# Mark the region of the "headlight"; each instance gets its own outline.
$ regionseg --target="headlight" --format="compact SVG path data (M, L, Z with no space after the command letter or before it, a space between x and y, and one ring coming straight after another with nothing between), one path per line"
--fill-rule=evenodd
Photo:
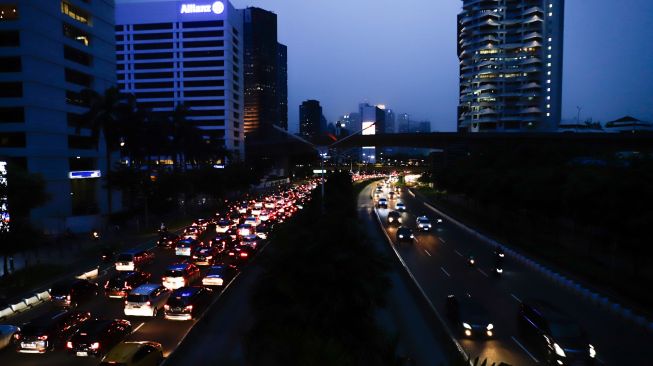
M462 322L464 323L462 324L465 329L471 330L473 328L467 323Z
M554 349L557 355L562 357L566 357L566 355L563 349L556 343L554 343Z
M442 223L442 219L438 219L437 221L438 223Z
M487 325L486 329L488 330L492 330L494 327L492 323L491 323Z
M391 217L388 219L390 223L391 222L395 220Z
M411 233L410 238L414 238L414 235L412 234Z
M401 235L397 236L401 239L403 238L403 235L399 234Z
M589 347L589 355L591 358L595 358L596 356L596 351L593 345L590 344Z

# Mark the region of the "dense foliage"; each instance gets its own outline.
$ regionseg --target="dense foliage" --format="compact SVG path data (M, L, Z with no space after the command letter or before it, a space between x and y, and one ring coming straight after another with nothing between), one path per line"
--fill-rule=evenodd
M246 346L250 365L377 365L392 364L393 350L385 334L376 327L375 309L384 304L385 290L389 284L386 274L388 263L366 240L357 226L355 202L350 175L341 173L330 175L326 185L325 213L322 213L318 191L312 203L299 215L275 234L269 258L264 264L265 271L257 285L251 300L255 321L247 337Z

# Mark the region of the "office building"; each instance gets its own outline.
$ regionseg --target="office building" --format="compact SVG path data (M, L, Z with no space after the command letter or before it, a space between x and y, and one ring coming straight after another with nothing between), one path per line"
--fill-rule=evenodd
M288 79L287 56L287 46L277 42L277 94L276 92L277 100L277 124L281 127L286 130L288 129Z
M561 107L564 14L564 0L495 0L489 1L463 0L463 10L458 16L458 55L460 63L460 95L458 113L458 130L470 132L495 131L556 131L560 121Z
M243 113L244 106L243 43L243 11L236 9L227 1L203 1L192 4L177 0L116 0L116 42L118 83L123 92L135 95L139 105L157 112L169 113L178 105L182 104L189 110L187 120L200 129L207 144L214 146L218 151L224 147L235 160L244 158L244 142Z
M396 124L396 118L395 114L392 109L386 107L385 112L385 133L395 133L396 129L395 122Z
M359 103L359 113L361 117L362 125L362 135L368 135L385 134L385 119L386 113L384 105L373 106L367 103ZM377 152L375 147L371 146L364 146L362 149L361 160L364 162L375 163L377 158Z
M88 129L77 131L76 126L88 110L86 101L81 98L81 90L92 89L100 93L115 85L114 26L114 2L107 0L86 1L82 0L22 0L9 2L3 1L0 5L0 155L8 160L7 170L15 167L39 174L44 178L47 192L51 198L46 204L31 211L29 219L33 226L54 234L69 229L73 231L86 231L99 226L100 216L119 209L120 200L119 194L107 195L105 181L107 165L104 142L93 139ZM107 201L112 195L112 205Z
M245 81L245 134L248 135L265 125L275 124L287 130L287 50L285 46L279 44L277 40L277 14L263 9L250 7L244 10L244 53L245 61L244 65ZM283 106L286 106L286 116L282 118Z
M431 125L430 121L416 121L418 122L411 123L410 126L410 132L419 133L430 133L431 131Z
M323 116L322 113L322 108L318 100L306 100L299 106L299 117L300 121L299 130L299 135L307 139L313 139L320 135Z

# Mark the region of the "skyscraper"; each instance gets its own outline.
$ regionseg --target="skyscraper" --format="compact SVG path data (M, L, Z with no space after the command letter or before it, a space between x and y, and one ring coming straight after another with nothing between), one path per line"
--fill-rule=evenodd
M86 128L77 133L75 127L89 108L79 91L89 88L101 93L116 83L114 48L114 7L112 1L92 1L76 0L48 1L24 0L0 4L0 106L0 156L6 157L10 162L33 173L40 173L44 179L47 193L52 197L46 204L31 212L30 221L35 226L54 233L68 228L74 231L90 230L92 226L97 225L101 214L107 214L109 209L106 183L101 181L106 175L105 147L102 141L98 145ZM111 208L119 211L120 197L113 194Z
M460 62L460 95L458 113L458 131L478 132L483 131L555 131L559 123L561 111L564 0L463 0L463 10L458 16L458 55Z
M396 118L395 114L392 109L386 108L385 111L385 133L395 133L396 129L395 122L396 122Z
M206 5L188 4L182 0L153 1L147 0L116 0L116 43L119 87L125 92L134 94L140 105L149 108L154 112L170 112L180 103L189 108L188 120L202 130L205 141L217 147L224 147L237 159L244 157L243 102L243 41L242 10L237 10L227 1L212 1Z
M318 136L321 130L322 116L322 108L318 100L306 100L300 105L299 110L300 128L299 132L301 136L308 139L312 139Z
M286 130L288 129L288 93L287 46L286 46L278 42L277 47L277 101L277 120L278 125Z
M397 116L397 132L400 133L406 133L410 132L410 119L409 115L410 114L402 113Z

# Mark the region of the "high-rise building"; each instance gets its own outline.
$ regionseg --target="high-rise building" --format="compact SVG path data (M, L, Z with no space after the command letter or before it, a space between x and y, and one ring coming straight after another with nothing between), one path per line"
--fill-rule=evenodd
M458 131L478 132L483 131L555 131L560 121L561 107L564 14L564 0L463 0L463 10L458 16L458 55L460 62L460 96L458 112Z
M431 125L430 121L420 121L411 124L410 132L421 133L430 133L431 131Z
M410 131L410 118L409 114L403 113L402 113L397 116L397 132L400 133L409 133Z
M277 94L276 92L277 99L277 118L276 120L279 126L286 130L288 129L288 93L287 46L280 43L277 43Z
M396 129L395 122L396 124L396 118L395 114L392 109L386 108L385 111L385 133L395 133Z
M139 104L155 112L170 112L181 103L189 109L188 120L200 129L207 143L231 152L235 159L242 159L244 154L243 103L244 78L243 73L243 19L242 10L237 10L227 1L206 1L190 4L182 0L116 0L116 40L118 84L123 92L134 94Z
M299 132L301 136L308 139L312 139L318 136L321 130L322 117L322 108L318 100L306 100L299 106L299 120L300 118Z
M277 14L263 9L250 7L244 10L244 16L245 88L245 134L248 135L257 130L263 125L270 125L275 124L287 129L287 117L285 125L279 120L280 88L283 88L279 79L285 71L287 75L286 67L286 51L285 46L281 47L277 41ZM285 86L287 95L287 81ZM278 65L281 61L284 65Z
M30 213L30 220L34 226L53 233L69 229L75 231L89 230L99 223L100 215L119 209L120 197L114 193L110 206L105 181L107 165L103 141L95 141L88 130L82 129L79 134L75 127L89 109L80 92L86 88L102 93L116 83L114 48L114 1L54 0L23 0L8 2L3 1L0 7L0 154L12 163L44 178L47 192L51 198L48 202Z

